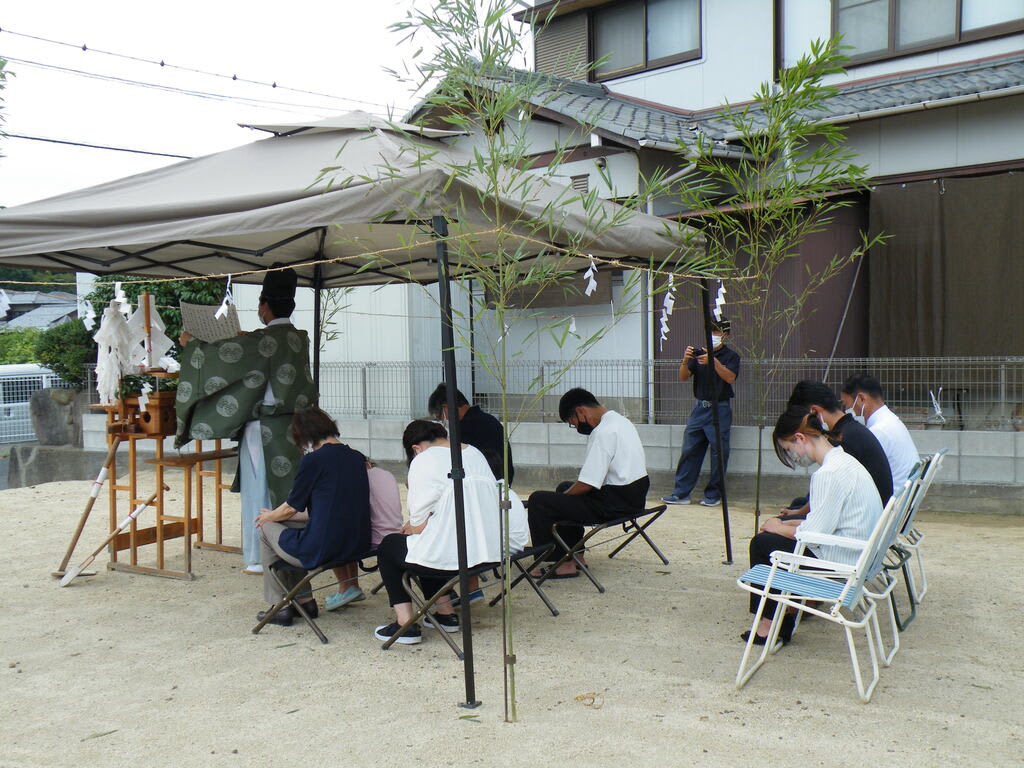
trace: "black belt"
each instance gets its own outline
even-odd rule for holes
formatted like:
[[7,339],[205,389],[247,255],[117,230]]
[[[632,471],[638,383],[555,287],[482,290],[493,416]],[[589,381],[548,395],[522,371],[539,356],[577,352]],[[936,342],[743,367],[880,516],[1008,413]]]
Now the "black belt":
[[[711,400],[696,400],[696,406],[706,408],[711,408],[713,404]],[[719,405],[728,403],[728,399],[724,399],[719,401]]]

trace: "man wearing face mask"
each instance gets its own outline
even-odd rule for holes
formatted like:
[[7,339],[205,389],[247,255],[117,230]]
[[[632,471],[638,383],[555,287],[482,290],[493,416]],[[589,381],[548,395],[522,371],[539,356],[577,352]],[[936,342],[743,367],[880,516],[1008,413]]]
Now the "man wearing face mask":
[[287,436],[295,410],[315,404],[318,398],[309,365],[307,332],[294,328],[289,317],[295,309],[296,272],[277,263],[265,274],[258,306],[259,319],[266,327],[231,338],[208,343],[200,342],[184,332],[179,340],[183,349],[176,407],[178,421],[175,447],[179,447],[192,440],[231,439],[239,441],[239,468],[232,491],[242,490],[242,547],[246,574],[262,574],[256,519],[262,508],[274,509],[287,500],[302,454]]
[[[734,395],[733,386],[740,369],[740,355],[725,345],[731,329],[730,321],[723,318],[712,324],[712,338],[713,348],[710,360],[706,351],[687,345],[679,371],[679,380],[684,383],[692,378],[696,402],[686,426],[681,455],[678,463],[673,492],[662,499],[665,503],[679,505],[690,503],[690,494],[696,484],[707,449],[711,447],[711,476],[705,488],[701,506],[717,506],[721,501],[723,477],[728,463],[732,417],[731,400]],[[718,460],[712,412],[716,387],[718,391],[718,411],[723,453],[722,461]],[[704,354],[695,355],[698,350]]]
[[[814,417],[819,419],[822,429],[829,433],[834,445],[841,445],[845,452],[860,462],[872,477],[883,505],[887,502],[893,491],[893,480],[888,460],[878,440],[868,428],[856,422],[850,414],[844,413],[840,401],[831,388],[821,382],[803,380],[795,386],[788,402],[789,406],[808,408]],[[809,509],[807,498],[795,499],[788,509],[781,510],[783,515],[793,519],[806,517]]]
[[882,446],[890,466],[894,488],[901,488],[920,459],[918,451],[908,430],[899,417],[888,408],[885,402],[881,385],[876,378],[865,374],[857,374],[848,378],[844,383],[840,397],[847,412],[857,421],[866,425]]
[[[644,449],[635,426],[622,415],[601,405],[590,392],[576,387],[565,393],[559,403],[559,418],[579,434],[587,437],[585,457],[577,481],[563,483],[556,492],[538,491],[531,494],[527,506],[532,545],[537,546],[552,543],[552,524],[561,521],[572,521],[582,523],[576,528],[561,527],[563,538],[571,548],[583,538],[583,524],[604,522],[644,508],[649,484]],[[570,560],[547,578],[571,578],[579,575],[574,561]],[[558,560],[562,553],[554,552],[549,559]]]
[[[501,422],[494,416],[482,410],[479,406],[471,405],[461,391],[456,388],[455,397],[460,425],[460,437],[463,444],[471,445],[479,450],[486,456],[490,453],[502,458],[503,468],[503,452],[507,447],[508,455],[508,483],[511,487],[514,477],[514,467],[511,448],[507,443]],[[440,383],[428,398],[428,411],[433,418],[445,422],[449,421],[446,384]],[[502,474],[495,473],[498,480],[504,479]]]

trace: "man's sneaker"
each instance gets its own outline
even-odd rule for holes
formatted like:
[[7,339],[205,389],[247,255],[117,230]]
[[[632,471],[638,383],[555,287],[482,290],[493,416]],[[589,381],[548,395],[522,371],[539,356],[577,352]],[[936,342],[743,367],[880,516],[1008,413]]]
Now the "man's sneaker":
[[[484,599],[484,593],[482,589],[477,589],[469,592],[469,603],[472,605]],[[453,608],[458,608],[461,603],[461,599],[457,597],[451,602]]]
[[662,496],[661,501],[670,505],[686,505],[691,503],[689,497],[681,497],[673,495]]
[[[445,614],[433,613],[430,618],[444,631],[450,633],[454,633],[459,631],[459,617],[455,614]],[[430,625],[430,620],[425,618],[423,624]]]
[[326,611],[334,611],[350,603],[366,600],[366,594],[360,589],[353,586],[348,588],[343,592],[335,592],[327,596],[324,603]]
[[710,499],[705,497],[699,502],[701,506],[709,507],[713,507],[717,506],[721,504],[721,499]]
[[[404,634],[396,639],[396,644],[418,644],[422,642],[422,633],[419,625],[413,624],[406,630]],[[397,632],[401,625],[397,621],[390,624],[377,627],[374,633],[375,638],[381,641],[387,641]]]

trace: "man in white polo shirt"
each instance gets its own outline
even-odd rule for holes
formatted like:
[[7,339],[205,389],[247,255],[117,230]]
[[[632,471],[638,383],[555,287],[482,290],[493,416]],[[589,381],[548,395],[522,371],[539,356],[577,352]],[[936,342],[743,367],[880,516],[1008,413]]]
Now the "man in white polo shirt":
[[858,374],[848,378],[843,385],[840,397],[846,412],[859,422],[865,424],[878,440],[889,462],[894,490],[901,488],[920,459],[919,454],[906,426],[886,405],[880,383],[876,378],[865,374]]
[[[552,524],[557,521],[570,521],[582,523],[577,527],[560,527],[567,545],[574,546],[583,536],[583,524],[592,524],[621,517],[632,511],[644,508],[649,485],[644,450],[635,426],[620,414],[601,405],[590,392],[576,387],[565,393],[559,403],[559,418],[587,439],[586,453],[577,481],[563,483],[556,492],[536,491],[529,496],[528,513],[532,544],[538,546],[552,542]],[[547,578],[571,578],[578,575],[576,565],[571,559]],[[556,560],[563,553],[555,552],[549,559]]]

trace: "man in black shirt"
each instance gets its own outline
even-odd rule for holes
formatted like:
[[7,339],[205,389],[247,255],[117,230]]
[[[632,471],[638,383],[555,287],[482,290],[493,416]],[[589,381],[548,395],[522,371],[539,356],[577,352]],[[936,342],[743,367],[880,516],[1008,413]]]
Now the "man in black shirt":
[[[673,493],[661,499],[667,504],[690,504],[689,496],[696,483],[707,449],[711,447],[711,475],[700,504],[704,506],[717,506],[721,501],[723,476],[728,463],[732,414],[730,401],[734,394],[732,385],[738,376],[741,357],[724,343],[730,332],[730,322],[724,318],[712,324],[712,366],[706,350],[687,345],[679,371],[680,381],[685,382],[692,378],[696,402],[686,426],[681,455],[678,465]],[[721,463],[718,459],[712,415],[716,387],[723,456]]]
[[[859,423],[850,415],[844,412],[841,402],[832,389],[822,382],[803,380],[796,385],[787,404],[806,407],[821,420],[823,427],[837,436],[831,441],[859,461],[871,475],[883,505],[888,501],[893,492],[893,481],[889,462],[879,441],[867,427]],[[784,515],[791,517],[806,516],[809,507],[805,498],[795,499],[790,508],[782,511]]]
[[[461,429],[461,439],[462,443],[474,446],[487,456],[489,452],[501,459],[506,443],[504,432],[501,422],[493,416],[483,411],[477,406],[471,406],[461,391],[456,389],[455,397]],[[428,399],[428,411],[436,419],[449,420],[446,384],[440,383]],[[514,477],[514,470],[511,449],[508,445],[508,483],[510,487]],[[496,479],[502,479],[500,474]]]

